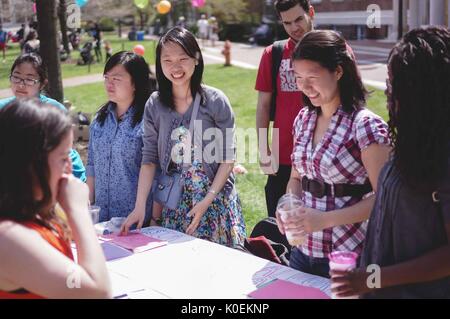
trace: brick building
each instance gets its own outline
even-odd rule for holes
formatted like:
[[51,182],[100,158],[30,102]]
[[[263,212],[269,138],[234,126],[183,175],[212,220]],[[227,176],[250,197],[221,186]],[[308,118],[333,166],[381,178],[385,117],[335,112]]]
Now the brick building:
[[[347,39],[354,39],[373,38],[377,39],[388,38],[395,41],[398,38],[399,32],[404,33],[408,30],[416,27],[430,24],[450,26],[450,0],[311,0],[311,4],[315,7],[316,12],[315,23],[316,28],[321,28],[334,29],[342,32]],[[260,0],[266,2],[274,2],[274,0]],[[401,23],[402,28],[398,27]]]
[[[316,11],[315,24],[317,28],[334,29],[342,32],[347,39],[380,38],[386,38],[389,34],[389,29],[393,24],[393,0],[359,0],[355,1],[347,0],[311,0],[311,3],[314,7]],[[380,25],[374,28],[367,27],[368,21],[373,13],[370,6],[374,4],[378,7],[374,9],[380,10]],[[378,22],[373,20],[374,23]]]

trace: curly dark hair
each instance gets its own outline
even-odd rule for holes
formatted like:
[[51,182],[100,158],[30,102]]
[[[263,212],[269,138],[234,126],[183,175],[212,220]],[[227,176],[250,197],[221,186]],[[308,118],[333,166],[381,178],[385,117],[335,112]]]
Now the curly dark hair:
[[[362,82],[356,63],[347,45],[345,40],[339,33],[329,30],[314,30],[305,34],[304,36],[297,44],[292,55],[292,60],[308,60],[316,62],[331,72],[337,71],[338,66],[342,66],[343,74],[338,83],[339,92],[343,111],[350,113],[365,106],[368,93]],[[320,108],[315,107],[307,96],[303,95],[305,105],[311,110],[316,110],[320,113]]]
[[447,169],[450,152],[449,148],[450,136],[450,31],[445,27],[432,27],[415,29],[407,33],[403,38],[392,50],[389,57],[388,68],[389,78],[386,92],[388,99],[389,120],[390,136],[393,142],[394,163],[403,178],[411,187],[423,191],[432,191],[437,188]]

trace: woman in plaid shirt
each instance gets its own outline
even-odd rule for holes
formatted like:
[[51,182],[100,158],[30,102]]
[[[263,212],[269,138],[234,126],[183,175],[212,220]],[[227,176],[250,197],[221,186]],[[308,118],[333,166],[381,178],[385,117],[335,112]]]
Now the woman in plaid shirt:
[[390,150],[387,124],[378,116],[364,107],[367,93],[363,85],[355,62],[344,39],[334,31],[310,31],[297,45],[292,56],[294,70],[298,87],[303,93],[306,107],[299,112],[293,126],[294,144],[292,158],[293,168],[286,191],[301,195],[304,202],[300,217],[291,218],[282,223],[277,214],[278,223],[281,233],[288,229],[302,237],[306,237],[302,245],[293,248],[290,258],[290,266],[301,271],[329,278],[328,254],[335,250],[361,252],[366,233],[366,223],[374,203],[374,194],[370,192],[377,187],[377,181],[380,170],[388,158]]

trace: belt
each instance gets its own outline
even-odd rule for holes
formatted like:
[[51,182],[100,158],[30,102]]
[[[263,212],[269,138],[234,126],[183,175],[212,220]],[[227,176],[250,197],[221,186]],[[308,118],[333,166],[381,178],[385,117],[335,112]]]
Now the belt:
[[305,176],[303,177],[301,182],[303,191],[311,193],[315,197],[320,198],[325,196],[340,197],[352,196],[353,197],[361,197],[366,194],[372,192],[372,187],[370,183],[362,184],[328,184],[322,181],[314,179],[309,179]]

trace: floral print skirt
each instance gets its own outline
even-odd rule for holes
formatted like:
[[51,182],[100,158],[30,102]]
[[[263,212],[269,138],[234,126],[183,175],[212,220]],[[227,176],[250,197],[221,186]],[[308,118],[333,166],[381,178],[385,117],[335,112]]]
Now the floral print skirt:
[[[236,247],[243,244],[246,234],[245,224],[242,213],[242,210],[239,198],[235,191],[227,196],[222,190],[216,196],[213,202],[202,217],[196,230],[193,234],[195,237],[231,247]],[[171,229],[185,233],[193,218],[187,216],[191,209],[199,202],[205,198],[212,183],[204,171],[201,163],[193,161],[192,166],[184,174],[185,183],[183,192],[178,209],[172,210],[164,207],[162,214],[162,226]]]

